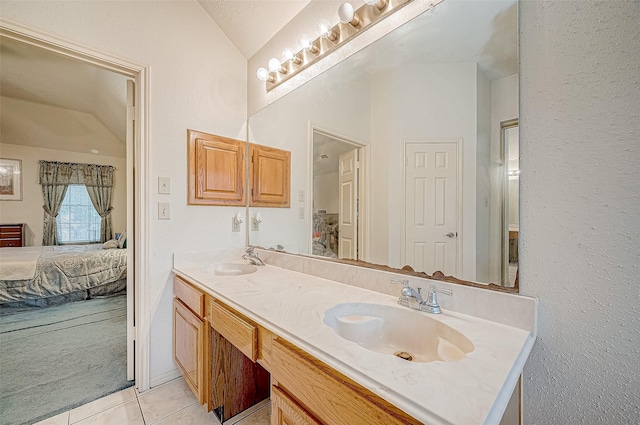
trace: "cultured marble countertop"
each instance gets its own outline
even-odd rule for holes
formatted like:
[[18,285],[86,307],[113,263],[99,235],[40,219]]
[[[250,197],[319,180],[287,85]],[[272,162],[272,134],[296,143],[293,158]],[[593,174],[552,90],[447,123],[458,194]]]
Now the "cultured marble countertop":
[[291,342],[421,421],[430,424],[498,424],[535,339],[528,331],[454,312],[443,310],[441,315],[428,315],[456,329],[472,341],[476,349],[458,362],[445,362],[415,363],[371,351],[341,337],[323,322],[325,310],[344,302],[365,302],[399,307],[395,297],[269,265],[258,267],[255,273],[237,276],[218,276],[213,274],[210,265],[187,264],[174,267],[173,271],[260,325]]

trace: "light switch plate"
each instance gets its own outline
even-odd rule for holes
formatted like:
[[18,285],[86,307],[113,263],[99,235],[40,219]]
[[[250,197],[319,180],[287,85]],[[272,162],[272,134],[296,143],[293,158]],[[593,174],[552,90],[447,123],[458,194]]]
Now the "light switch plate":
[[304,202],[305,200],[305,191],[303,190],[299,190],[298,197],[298,201],[300,202]]
[[158,193],[161,194],[170,194],[170,179],[165,177],[158,177]]
[[232,217],[232,232],[240,232],[241,228],[241,223],[237,222],[235,217]]
[[158,219],[162,220],[166,220],[170,219],[170,204],[168,203],[158,203]]
[[304,219],[305,217],[305,210],[304,206],[300,207],[299,206],[298,218],[300,219]]

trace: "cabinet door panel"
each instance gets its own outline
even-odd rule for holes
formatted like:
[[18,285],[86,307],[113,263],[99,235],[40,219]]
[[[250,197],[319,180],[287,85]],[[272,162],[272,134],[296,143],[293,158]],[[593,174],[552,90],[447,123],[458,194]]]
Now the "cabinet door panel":
[[205,322],[183,305],[178,299],[174,299],[174,359],[181,370],[186,381],[202,405],[205,401],[204,368],[204,352]]
[[200,205],[233,205],[244,206],[246,202],[245,189],[245,158],[246,142],[209,134],[188,129],[188,171],[189,187],[188,203]]
[[318,421],[300,406],[283,391],[276,386],[272,386],[271,393],[271,404],[272,408],[271,425],[321,425]]
[[251,191],[250,206],[277,207],[290,208],[290,152],[278,149],[252,144],[250,144],[250,156],[251,160],[250,171]]

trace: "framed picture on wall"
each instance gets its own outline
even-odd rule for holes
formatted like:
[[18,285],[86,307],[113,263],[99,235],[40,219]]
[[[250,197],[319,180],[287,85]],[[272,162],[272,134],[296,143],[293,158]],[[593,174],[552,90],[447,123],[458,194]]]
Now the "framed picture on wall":
[[0,200],[22,200],[22,187],[21,164],[21,160],[0,158]]

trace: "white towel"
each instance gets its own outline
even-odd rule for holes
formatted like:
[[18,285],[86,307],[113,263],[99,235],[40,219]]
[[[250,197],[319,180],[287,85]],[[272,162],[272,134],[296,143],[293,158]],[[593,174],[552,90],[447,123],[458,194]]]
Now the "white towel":
[[0,280],[25,280],[34,279],[36,272],[36,263],[42,252],[42,246],[34,246],[32,247],[4,248],[0,248]]

